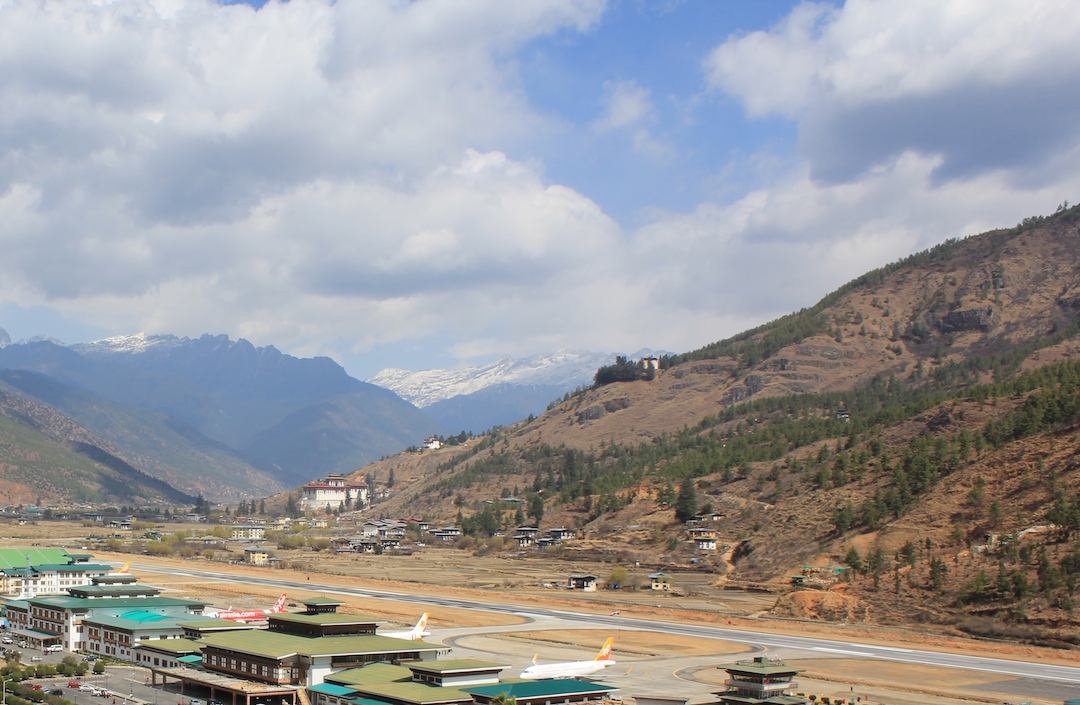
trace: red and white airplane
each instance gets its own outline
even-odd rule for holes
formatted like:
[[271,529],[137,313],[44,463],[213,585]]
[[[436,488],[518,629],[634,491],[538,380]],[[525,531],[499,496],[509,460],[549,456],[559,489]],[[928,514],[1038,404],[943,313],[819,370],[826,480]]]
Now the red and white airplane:
[[259,620],[265,619],[269,615],[285,612],[286,593],[283,593],[272,607],[268,609],[248,610],[235,610],[229,609],[204,613],[206,616],[236,621]]

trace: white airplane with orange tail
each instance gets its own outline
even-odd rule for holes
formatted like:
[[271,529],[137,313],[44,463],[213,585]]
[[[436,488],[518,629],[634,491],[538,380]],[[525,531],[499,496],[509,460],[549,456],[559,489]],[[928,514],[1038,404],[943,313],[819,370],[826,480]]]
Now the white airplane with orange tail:
[[429,636],[430,632],[426,631],[428,619],[428,613],[424,612],[414,627],[408,631],[384,632],[380,633],[380,636],[410,640],[419,640],[425,636]]
[[268,609],[248,610],[231,610],[231,608],[226,610],[214,611],[205,613],[206,616],[235,621],[258,620],[265,619],[268,615],[281,613],[285,611],[286,593],[283,593],[272,607]]
[[519,677],[526,680],[575,678],[594,674],[616,663],[611,657],[614,638],[609,637],[597,655],[593,660],[556,663],[541,665],[537,664],[537,656],[534,656],[533,665],[521,673]]

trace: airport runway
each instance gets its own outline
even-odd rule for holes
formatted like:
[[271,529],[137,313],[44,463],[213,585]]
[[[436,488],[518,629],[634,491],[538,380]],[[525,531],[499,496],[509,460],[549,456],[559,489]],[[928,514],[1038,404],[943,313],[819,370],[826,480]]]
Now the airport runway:
[[[837,657],[867,659],[972,670],[1002,675],[1080,685],[1080,668],[991,657],[984,657],[826,639],[699,625],[584,613],[558,609],[526,608],[490,602],[327,585],[312,581],[297,581],[196,570],[169,570],[170,574],[241,584],[257,584],[284,590],[300,590],[396,601],[422,605],[513,614],[541,621],[552,619],[590,628],[659,631],[688,636],[736,642],[773,651],[782,651],[785,658]],[[131,566],[151,572],[161,572],[161,567],[150,565]],[[514,627],[503,627],[502,631],[512,631]]]

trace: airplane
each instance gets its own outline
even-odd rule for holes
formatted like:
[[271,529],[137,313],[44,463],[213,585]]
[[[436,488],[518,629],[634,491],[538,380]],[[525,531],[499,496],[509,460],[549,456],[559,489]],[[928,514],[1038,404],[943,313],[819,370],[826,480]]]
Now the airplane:
[[537,659],[534,655],[533,665],[521,673],[518,677],[528,680],[573,678],[592,675],[617,662],[611,659],[611,654],[614,638],[609,637],[597,655],[593,660],[556,663],[541,665],[536,664]]
[[116,575],[130,574],[130,568],[131,562],[129,561],[124,564],[121,568],[116,571]]
[[283,593],[272,607],[268,609],[246,610],[234,610],[228,609],[205,613],[206,616],[236,621],[257,620],[265,619],[268,615],[281,613],[285,611],[286,593]]
[[429,636],[430,632],[426,631],[428,619],[428,613],[424,612],[414,627],[408,631],[384,632],[379,635],[383,636],[409,640],[419,640],[425,636]]

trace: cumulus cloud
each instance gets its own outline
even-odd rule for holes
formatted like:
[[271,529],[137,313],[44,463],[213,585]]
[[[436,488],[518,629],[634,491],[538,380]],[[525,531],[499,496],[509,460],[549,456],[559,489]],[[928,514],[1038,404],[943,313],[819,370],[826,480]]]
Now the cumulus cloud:
[[650,116],[653,110],[648,90],[639,86],[633,81],[607,81],[604,86],[605,91],[602,101],[604,109],[602,115],[593,122],[593,128],[599,133],[635,126]]
[[269,3],[260,9],[192,1],[125,0],[51,5],[15,0],[0,5],[0,240],[3,244],[4,297],[28,305],[45,302],[110,325],[182,332],[228,330],[283,344],[318,338],[340,323],[325,307],[353,305],[351,331],[390,320],[385,338],[393,338],[425,325],[425,297],[446,297],[459,289],[520,288],[545,281],[566,262],[587,258],[613,227],[591,202],[572,191],[543,183],[538,172],[489,147],[527,134],[541,123],[518,88],[510,54],[525,41],[560,29],[587,30],[605,9],[603,0],[452,1],[336,3],[320,0]]
[[[385,344],[440,345],[444,355],[527,354],[572,346],[598,350],[689,349],[809,303],[848,278],[947,237],[969,234],[1050,209],[1080,186],[1074,77],[1080,75],[1069,41],[1079,14],[1069,5],[1034,4],[1033,17],[993,16],[946,3],[801,5],[772,30],[731,37],[704,61],[709,87],[735,96],[753,116],[781,115],[798,123],[804,160],[785,155],[740,198],[723,189],[686,212],[659,212],[643,227],[627,230],[581,190],[550,181],[529,137],[560,119],[534,110],[516,74],[517,51],[542,34],[589,31],[604,14],[603,0],[430,0],[420,3],[295,0],[254,9],[192,0],[117,0],[108,3],[0,1],[0,302],[50,309],[62,316],[115,332],[227,333],[301,354],[331,354],[343,361]],[[673,163],[694,145],[674,144],[648,90],[632,79],[606,83],[599,118],[584,127],[587,139],[625,145],[656,162]]]
[[751,116],[782,115],[799,121],[801,147],[819,178],[842,182],[909,150],[942,157],[938,178],[969,177],[997,169],[1015,169],[1019,178],[1036,178],[1040,166],[1054,155],[1075,145],[1080,135],[1080,57],[1074,39],[1080,35],[1080,8],[1066,0],[996,3],[990,6],[958,0],[913,0],[899,4],[853,0],[838,8],[808,3],[800,6],[774,28],[730,38],[709,55],[704,64],[710,85],[739,99]]

